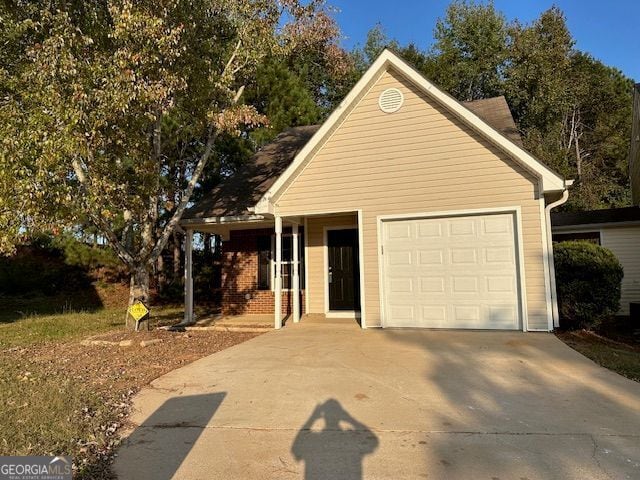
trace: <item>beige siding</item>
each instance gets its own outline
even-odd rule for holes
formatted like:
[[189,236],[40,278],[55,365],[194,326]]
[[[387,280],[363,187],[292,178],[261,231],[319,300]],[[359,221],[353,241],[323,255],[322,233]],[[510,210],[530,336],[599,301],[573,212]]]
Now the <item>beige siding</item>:
[[325,273],[327,269],[325,262],[324,237],[324,231],[325,227],[349,226],[357,226],[357,214],[344,214],[344,215],[325,217],[309,217],[307,220],[307,264],[308,274],[307,293],[309,300],[309,313],[325,313]]
[[[277,213],[283,215],[319,211],[363,209],[363,243],[366,320],[368,326],[380,325],[380,308],[378,270],[377,216],[385,215],[514,206],[520,206],[522,211],[524,255],[529,324],[530,329],[547,329],[548,322],[543,263],[541,215],[536,179],[521,167],[420,92],[400,74],[390,71],[384,73],[345,118],[275,202]],[[405,96],[405,104],[397,113],[386,114],[378,109],[378,95],[388,87],[400,88]],[[321,271],[309,269],[309,278],[322,275]]]
[[620,314],[629,315],[629,302],[640,302],[640,226],[634,226],[632,227],[626,227],[604,228],[601,231],[601,242],[603,246],[610,249],[618,258],[624,269],[624,277],[622,283],[622,289]]

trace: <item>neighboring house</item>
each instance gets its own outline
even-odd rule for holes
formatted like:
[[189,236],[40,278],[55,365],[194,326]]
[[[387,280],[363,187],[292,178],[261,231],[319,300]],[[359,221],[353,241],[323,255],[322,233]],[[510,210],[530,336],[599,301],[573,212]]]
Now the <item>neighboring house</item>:
[[386,49],[323,125],[288,129],[255,155],[245,170],[225,181],[185,215],[182,225],[187,232],[185,321],[192,321],[191,248],[193,231],[220,233],[223,238],[222,308],[225,314],[273,314],[276,329],[282,325],[283,316],[290,314],[294,323],[305,313],[358,318],[362,327],[412,327],[533,330],[550,331],[557,323],[549,209],[566,201],[570,184],[523,149],[504,97],[462,104],[437,88],[396,55]]
[[556,212],[551,215],[553,239],[554,242],[573,240],[585,240],[594,242],[611,250],[618,258],[624,269],[624,277],[622,283],[621,303],[619,315],[630,315],[630,303],[640,302],[640,207],[625,207],[627,208],[606,209],[581,212]]

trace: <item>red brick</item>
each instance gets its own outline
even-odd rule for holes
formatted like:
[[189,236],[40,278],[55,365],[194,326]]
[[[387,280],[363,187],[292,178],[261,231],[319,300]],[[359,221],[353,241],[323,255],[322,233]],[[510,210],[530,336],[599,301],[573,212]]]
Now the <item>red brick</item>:
[[[274,312],[275,306],[275,294],[270,290],[259,290],[257,286],[258,264],[258,237],[264,235],[273,235],[273,229],[231,231],[229,240],[223,241],[222,288],[222,313],[226,315],[251,314],[269,314]],[[292,313],[292,292],[284,291],[282,297],[282,313],[286,315]],[[304,311],[304,290],[301,294],[301,311]]]

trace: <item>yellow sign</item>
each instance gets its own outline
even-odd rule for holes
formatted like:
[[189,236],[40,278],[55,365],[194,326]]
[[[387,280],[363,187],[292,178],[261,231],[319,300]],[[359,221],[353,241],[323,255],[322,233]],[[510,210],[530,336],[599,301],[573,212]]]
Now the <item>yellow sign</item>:
[[131,305],[128,310],[133,319],[137,322],[150,313],[148,309],[142,302],[138,301]]

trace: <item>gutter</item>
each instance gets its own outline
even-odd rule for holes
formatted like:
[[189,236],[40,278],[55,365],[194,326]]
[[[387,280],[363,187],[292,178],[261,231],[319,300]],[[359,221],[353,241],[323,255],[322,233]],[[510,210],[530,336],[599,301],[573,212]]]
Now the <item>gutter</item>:
[[556,284],[555,265],[553,253],[552,232],[550,212],[554,208],[563,205],[568,199],[569,192],[568,188],[573,184],[573,180],[565,181],[565,186],[560,199],[545,206],[545,217],[547,237],[549,270],[550,272],[550,281],[552,306],[553,327],[559,327],[559,312],[558,308]]

